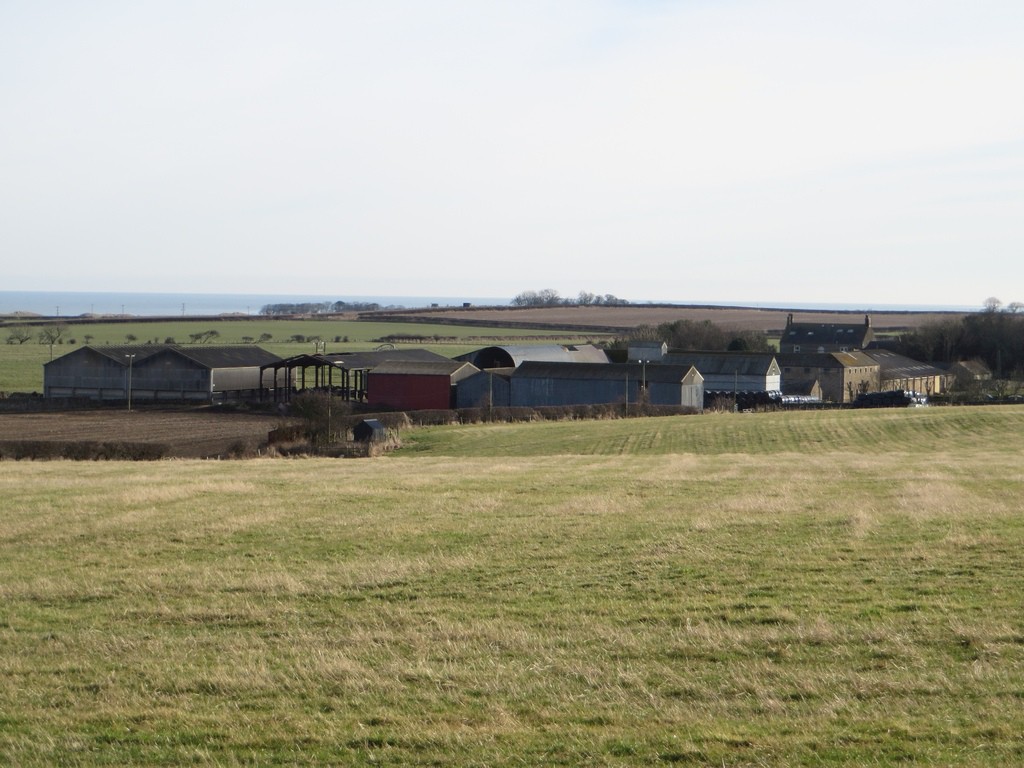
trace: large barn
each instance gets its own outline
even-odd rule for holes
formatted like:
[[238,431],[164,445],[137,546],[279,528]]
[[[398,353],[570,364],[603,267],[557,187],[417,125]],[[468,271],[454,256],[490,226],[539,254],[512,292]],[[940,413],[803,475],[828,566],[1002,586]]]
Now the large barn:
[[109,401],[198,401],[211,402],[226,399],[259,397],[261,367],[280,359],[262,348],[252,345],[227,346],[213,345],[189,346],[149,344],[94,347],[84,346],[44,364],[44,395],[51,398],[70,397]]
[[703,407],[704,391],[703,378],[695,367],[668,365],[561,363],[525,362],[517,368],[511,377],[510,405],[528,407],[622,403],[637,403],[644,399],[655,405],[689,406],[699,410]]
[[487,347],[459,356],[455,358],[471,363],[480,369],[514,368],[527,361],[535,361],[569,363],[596,363],[607,364],[609,360],[604,350],[590,344],[571,345],[539,344],[537,345],[504,345]]
[[664,356],[661,364],[647,365],[648,371],[662,364],[694,367],[704,376],[704,386],[707,391],[728,392],[774,392],[781,391],[781,369],[774,355],[769,353],[709,352],[670,352]]

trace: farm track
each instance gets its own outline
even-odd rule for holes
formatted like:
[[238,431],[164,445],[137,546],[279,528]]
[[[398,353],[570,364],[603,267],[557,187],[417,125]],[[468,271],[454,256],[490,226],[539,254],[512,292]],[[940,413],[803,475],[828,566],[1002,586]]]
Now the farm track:
[[168,445],[170,457],[187,458],[206,458],[227,454],[232,445],[242,441],[254,446],[265,442],[269,431],[281,424],[280,416],[226,413],[197,409],[139,409],[134,411],[114,410],[0,414],[0,441],[69,441],[155,443]]

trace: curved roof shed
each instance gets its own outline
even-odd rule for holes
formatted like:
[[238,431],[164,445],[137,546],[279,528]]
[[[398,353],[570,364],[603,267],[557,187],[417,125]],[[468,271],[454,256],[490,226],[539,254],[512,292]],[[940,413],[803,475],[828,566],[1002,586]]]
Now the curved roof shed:
[[588,343],[581,345],[504,345],[487,347],[460,356],[456,359],[467,361],[481,369],[504,368],[515,368],[525,362],[598,363],[606,365],[609,361],[605,351]]

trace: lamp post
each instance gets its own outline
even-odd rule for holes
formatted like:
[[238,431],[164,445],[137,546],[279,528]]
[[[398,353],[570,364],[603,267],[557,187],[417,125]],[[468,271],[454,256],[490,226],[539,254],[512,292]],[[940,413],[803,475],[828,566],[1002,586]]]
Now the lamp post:
[[134,353],[125,355],[129,362],[128,370],[127,389],[127,404],[128,412],[131,412],[132,408],[132,383],[133,363],[135,355]]

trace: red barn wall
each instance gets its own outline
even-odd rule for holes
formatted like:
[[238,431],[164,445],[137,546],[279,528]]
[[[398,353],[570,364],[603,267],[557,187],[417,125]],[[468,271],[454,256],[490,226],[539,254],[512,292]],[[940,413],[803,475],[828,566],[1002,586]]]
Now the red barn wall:
[[451,407],[451,376],[394,374],[375,374],[371,371],[368,378],[367,401],[369,405],[404,410],[447,409]]

